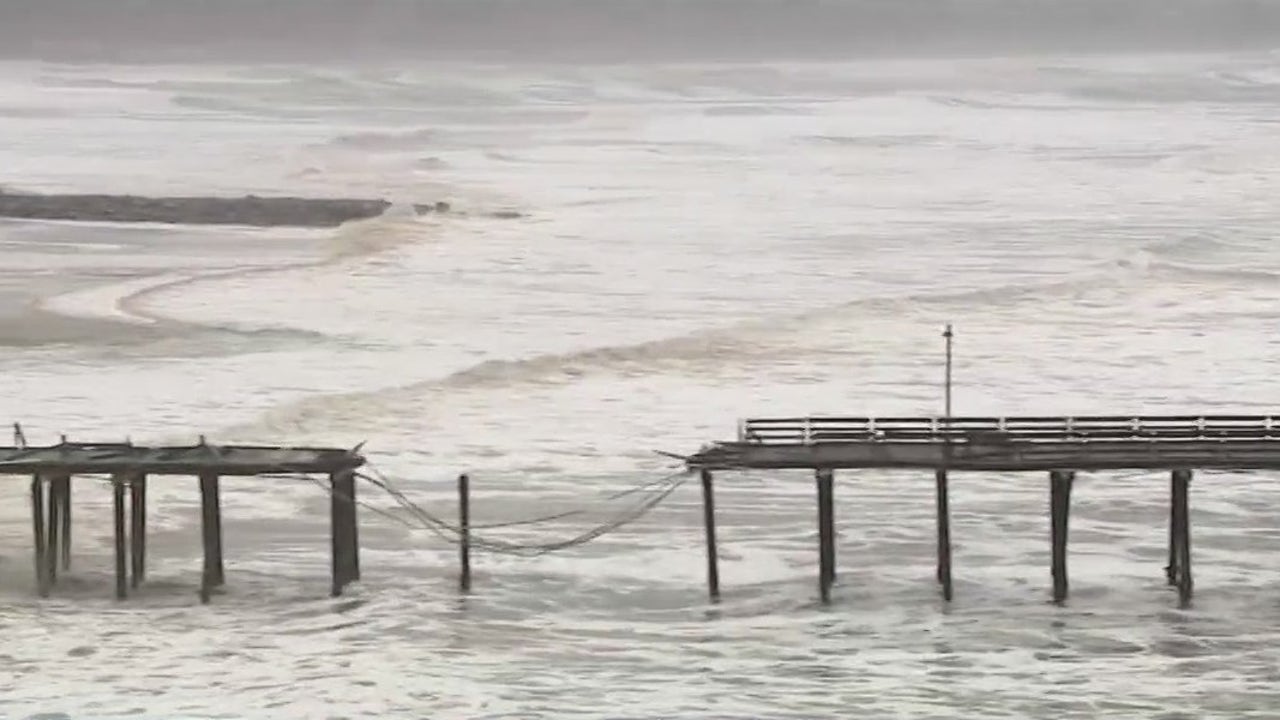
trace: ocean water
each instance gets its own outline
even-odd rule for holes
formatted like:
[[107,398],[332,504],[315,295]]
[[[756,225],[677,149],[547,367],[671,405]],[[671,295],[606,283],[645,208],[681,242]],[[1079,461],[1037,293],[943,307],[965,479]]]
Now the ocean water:
[[[371,463],[416,502],[444,518],[457,513],[453,477],[470,472],[476,521],[489,524],[582,508],[564,520],[481,533],[504,542],[553,542],[586,531],[626,506],[611,495],[678,470],[669,456],[733,434],[739,417],[805,413],[930,414],[941,411],[942,324],[955,323],[957,413],[1269,412],[1275,409],[1280,227],[1280,55],[1239,53],[711,64],[106,65],[15,61],[0,65],[0,183],[16,189],[188,194],[273,193],[386,197],[400,204],[385,217],[328,231],[0,222],[0,405],[34,443],[71,439],[365,444]],[[310,482],[227,480],[223,490],[228,585],[210,606],[200,606],[195,481],[153,482],[149,583],[126,602],[112,600],[108,490],[92,479],[77,480],[74,566],[47,601],[34,598],[25,479],[0,486],[0,718],[914,718],[1273,717],[1280,704],[1280,532],[1274,520],[1276,478],[1263,474],[1199,474],[1192,491],[1197,600],[1183,611],[1163,579],[1168,480],[1151,473],[1081,474],[1074,495],[1069,604],[1051,605],[1046,477],[966,473],[953,480],[956,601],[944,607],[933,581],[933,484],[929,473],[844,472],[836,480],[839,578],[830,607],[817,604],[815,484],[804,472],[718,475],[723,603],[706,603],[699,491],[688,482],[642,520],[589,544],[531,558],[477,552],[473,593],[457,593],[457,549],[396,512],[392,499],[366,487],[362,517],[363,581],[329,599],[326,496]],[[441,199],[456,212],[415,218],[403,204]]]

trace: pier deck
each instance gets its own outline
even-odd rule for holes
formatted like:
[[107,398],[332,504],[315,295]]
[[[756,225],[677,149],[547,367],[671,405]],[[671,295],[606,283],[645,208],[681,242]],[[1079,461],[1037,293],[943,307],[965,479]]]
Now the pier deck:
[[753,419],[742,422],[736,440],[714,443],[689,457],[689,466],[700,469],[813,469],[906,468],[1001,471],[1141,469],[1280,469],[1280,417],[1245,415],[1194,416],[976,417],[931,418],[893,417],[832,417]]
[[48,596],[57,580],[59,565],[65,572],[71,565],[72,480],[76,477],[92,476],[108,479],[113,493],[116,597],[126,598],[130,582],[136,589],[146,577],[146,491],[149,478],[156,476],[191,476],[199,479],[203,568],[200,596],[207,603],[213,589],[224,584],[220,490],[221,476],[251,477],[328,475],[331,495],[332,595],[336,595],[360,576],[354,471],[366,462],[356,451],[342,449],[265,446],[216,446],[202,442],[189,446],[145,447],[124,443],[63,443],[41,447],[0,447],[0,475],[30,475],[35,571],[39,595]]
[[1192,589],[1189,489],[1194,470],[1280,470],[1280,417],[1253,415],[1185,415],[1181,416],[861,417],[805,417],[752,419],[741,422],[737,438],[707,445],[686,459],[688,467],[701,472],[706,530],[709,590],[713,601],[719,598],[719,574],[716,550],[713,471],[760,469],[809,469],[815,473],[818,505],[819,585],[821,601],[828,602],[836,574],[836,537],[834,513],[834,478],[836,470],[890,468],[931,470],[935,476],[937,512],[937,578],[945,600],[953,599],[949,488],[950,471],[1049,472],[1051,558],[1054,601],[1063,603],[1067,596],[1067,544],[1071,494],[1077,472],[1140,469],[1170,472],[1169,559],[1164,569],[1168,584],[1177,588],[1182,606],[1190,604]]

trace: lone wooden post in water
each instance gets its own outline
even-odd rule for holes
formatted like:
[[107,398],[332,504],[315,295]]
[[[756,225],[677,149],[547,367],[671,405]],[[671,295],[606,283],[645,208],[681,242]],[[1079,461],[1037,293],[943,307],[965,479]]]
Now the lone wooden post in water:
[[1067,551],[1069,523],[1070,497],[1075,473],[1070,471],[1052,471],[1050,475],[1051,495],[1051,535],[1052,557],[1053,597],[1055,603],[1063,603],[1068,595]]
[[459,508],[459,542],[460,564],[460,588],[462,592],[469,592],[471,588],[470,538],[469,479],[467,474],[461,474],[458,478]]
[[703,507],[707,564],[707,578],[709,595],[711,603],[719,603],[720,597],[718,562],[713,475],[710,470],[702,469],[700,475],[703,498]]
[[831,590],[835,577],[834,513],[833,482],[834,474],[832,470],[820,467],[815,474],[817,486],[818,501],[819,571],[820,599],[825,604],[830,602]]

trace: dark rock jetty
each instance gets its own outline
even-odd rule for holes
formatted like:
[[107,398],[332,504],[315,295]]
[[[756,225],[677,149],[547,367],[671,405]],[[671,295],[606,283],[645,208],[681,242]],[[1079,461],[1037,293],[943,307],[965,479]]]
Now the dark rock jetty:
[[[37,194],[0,191],[0,217],[12,218],[80,221],[137,222],[184,224],[242,225],[257,226],[335,227],[345,222],[381,216],[392,204],[387,200],[281,197],[149,197],[129,195],[80,194]],[[447,210],[446,203],[415,206],[417,213]]]

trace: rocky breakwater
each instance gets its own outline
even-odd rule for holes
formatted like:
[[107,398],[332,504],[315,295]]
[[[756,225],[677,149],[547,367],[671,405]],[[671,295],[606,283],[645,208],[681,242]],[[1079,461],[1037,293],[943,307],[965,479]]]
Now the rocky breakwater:
[[[151,197],[128,195],[84,194],[44,194],[9,192],[0,189],[0,217],[9,218],[101,222],[236,225],[258,226],[335,227],[345,222],[376,217],[384,213],[391,205],[390,201],[361,199],[244,196],[240,197]],[[432,211],[436,206],[422,206],[417,212]]]

